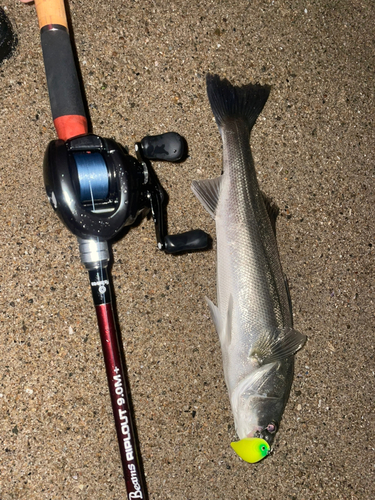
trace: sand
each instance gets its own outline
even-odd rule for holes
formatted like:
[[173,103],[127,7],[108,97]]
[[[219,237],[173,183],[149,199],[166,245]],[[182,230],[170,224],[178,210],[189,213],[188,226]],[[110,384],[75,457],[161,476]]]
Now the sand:
[[[374,47],[375,5],[371,0],[309,1],[156,1],[73,0],[69,1],[74,37],[94,132],[131,147],[144,136],[173,130],[187,138],[190,156],[182,164],[154,163],[155,170],[169,195],[168,220],[171,234],[201,227],[214,238],[211,251],[175,256],[165,255],[157,249],[152,220],[145,220],[113,246],[113,276],[119,322],[124,345],[149,496],[153,500],[250,500],[369,499],[374,497],[374,278],[373,263]],[[0,335],[0,500],[59,499],[120,500],[126,496],[100,344],[87,274],[80,264],[77,242],[50,208],[44,189],[42,165],[46,145],[56,137],[51,117],[35,8],[12,0],[3,1],[20,41],[13,57],[0,66],[0,229],[1,260]],[[259,82],[272,86],[268,102],[253,131],[251,141],[260,185],[281,207],[277,233],[283,267],[289,279],[296,329],[309,335],[307,344],[296,357],[295,381],[271,457],[253,466],[240,461],[229,445],[236,436],[222,370],[221,348],[203,296],[215,298],[215,226],[190,190],[191,181],[221,174],[222,143],[206,97],[205,73],[215,72],[237,84]]]

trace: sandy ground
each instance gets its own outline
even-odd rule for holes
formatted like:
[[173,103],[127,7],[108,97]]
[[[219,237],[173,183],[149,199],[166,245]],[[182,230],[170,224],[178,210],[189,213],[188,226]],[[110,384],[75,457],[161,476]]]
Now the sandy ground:
[[[94,131],[131,147],[145,135],[175,130],[187,138],[190,155],[181,165],[155,163],[155,168],[170,197],[169,224],[171,234],[199,227],[215,236],[214,223],[190,191],[191,180],[214,177],[221,172],[221,141],[206,98],[205,73],[215,72],[238,84],[258,81],[272,86],[271,95],[254,129],[251,141],[261,187],[279,203],[278,240],[284,269],[289,278],[296,328],[308,335],[308,342],[296,358],[295,380],[272,456],[255,466],[242,462],[229,447],[235,432],[222,370],[220,346],[203,297],[215,298],[215,242],[211,251],[172,257],[157,251],[152,221],[145,221],[114,245],[113,279],[150,499],[196,500],[307,499],[374,499],[374,411],[373,260],[374,41],[375,7],[372,0],[208,1],[70,0],[75,39]],[[45,147],[56,136],[51,118],[35,10],[14,0],[3,0],[20,40],[15,55],[1,66],[0,179],[1,308],[0,347],[0,500],[55,499],[119,500],[126,498],[99,338],[87,275],[80,263],[76,240],[62,225],[48,204],[43,185],[42,163]]]

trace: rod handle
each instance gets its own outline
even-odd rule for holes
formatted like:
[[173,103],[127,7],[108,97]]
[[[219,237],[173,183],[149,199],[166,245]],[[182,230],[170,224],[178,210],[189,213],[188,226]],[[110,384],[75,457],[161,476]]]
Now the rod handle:
[[39,27],[41,30],[44,26],[51,25],[59,25],[63,26],[67,29],[68,27],[66,13],[65,9],[64,0],[35,0],[35,4],[39,23]]
[[83,98],[68,28],[67,17],[63,0],[35,0],[41,36],[41,42],[52,115],[56,131],[59,138],[65,141],[75,136],[87,133],[88,127]]

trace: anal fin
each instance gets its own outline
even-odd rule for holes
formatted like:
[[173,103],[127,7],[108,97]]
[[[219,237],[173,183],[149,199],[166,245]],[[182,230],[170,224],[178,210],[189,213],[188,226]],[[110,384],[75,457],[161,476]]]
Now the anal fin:
[[219,198],[222,176],[219,177],[197,181],[196,180],[192,182],[191,189],[202,205],[213,218],[215,217],[216,210]]
[[218,308],[211,300],[206,297],[205,298],[205,299],[210,311],[210,315],[213,322],[215,326],[217,332],[220,338],[221,332],[223,330],[222,325],[222,320],[219,309]]
[[220,341],[222,346],[229,345],[231,341],[232,329],[233,305],[233,298],[231,294],[229,297],[227,313],[224,324],[223,319],[217,306],[215,306],[211,300],[205,297],[206,302],[209,308],[211,318],[215,325],[216,330],[219,336]]

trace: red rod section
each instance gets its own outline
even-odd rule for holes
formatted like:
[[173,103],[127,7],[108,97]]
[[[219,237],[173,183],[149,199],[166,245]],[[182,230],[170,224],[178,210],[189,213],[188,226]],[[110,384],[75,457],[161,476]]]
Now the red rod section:
[[134,499],[147,499],[143,478],[134,430],[134,425],[130,406],[128,382],[124,368],[114,318],[113,310],[111,304],[96,305],[96,311],[104,358],[115,423],[126,485],[129,500]]

